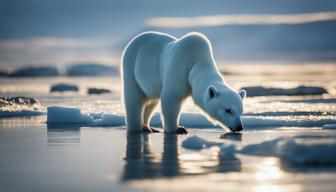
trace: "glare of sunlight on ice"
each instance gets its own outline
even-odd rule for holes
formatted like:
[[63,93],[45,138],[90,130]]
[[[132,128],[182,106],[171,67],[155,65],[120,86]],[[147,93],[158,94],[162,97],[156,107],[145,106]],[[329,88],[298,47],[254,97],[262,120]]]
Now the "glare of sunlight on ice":
[[279,165],[279,161],[277,158],[269,157],[271,158],[267,158],[258,164],[256,168],[255,179],[258,180],[271,180],[280,179],[282,178],[284,174],[280,168]]
[[302,191],[302,187],[298,185],[278,185],[270,184],[267,184],[263,185],[259,185],[252,187],[252,192],[295,192]]

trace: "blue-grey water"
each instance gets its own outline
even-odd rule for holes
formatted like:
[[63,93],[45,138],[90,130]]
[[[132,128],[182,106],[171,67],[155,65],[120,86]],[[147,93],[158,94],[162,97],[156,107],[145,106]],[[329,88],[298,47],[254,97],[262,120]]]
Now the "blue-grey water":
[[[159,134],[127,134],[125,127],[76,127],[70,126],[48,127],[45,122],[47,116],[0,118],[0,191],[156,191],[287,191],[335,191],[336,168],[333,164],[296,166],[286,164],[281,158],[270,156],[259,156],[238,154],[234,157],[221,156],[217,147],[198,151],[182,148],[182,142],[188,137],[194,135],[213,141],[242,147],[282,137],[288,138],[301,137],[307,142],[325,139],[335,144],[336,132],[332,129],[320,129],[323,124],[335,121],[335,80],[333,75],[324,74],[318,78],[313,74],[308,75],[288,76],[234,76],[226,75],[225,78],[230,85],[237,89],[243,86],[259,85],[280,87],[294,87],[298,85],[313,85],[327,88],[328,94],[312,96],[280,96],[248,97],[245,102],[245,114],[251,118],[257,117],[255,121],[270,120],[283,120],[293,122],[291,127],[279,125],[258,127],[248,127],[239,135],[226,134],[227,130],[216,128],[190,128],[188,135],[179,136]],[[24,78],[0,79],[1,83],[0,92],[1,96],[12,96],[16,95],[31,96],[39,100],[44,110],[49,105],[80,107],[83,112],[110,112],[123,113],[123,106],[120,100],[120,77],[71,77],[57,77],[55,78]],[[76,83],[80,89],[78,93],[49,93],[50,85],[59,82]],[[87,95],[86,88],[91,86],[112,89],[112,93],[100,95]],[[191,101],[187,101],[184,111],[192,112],[196,110]],[[301,124],[301,120],[309,120],[310,124]]]

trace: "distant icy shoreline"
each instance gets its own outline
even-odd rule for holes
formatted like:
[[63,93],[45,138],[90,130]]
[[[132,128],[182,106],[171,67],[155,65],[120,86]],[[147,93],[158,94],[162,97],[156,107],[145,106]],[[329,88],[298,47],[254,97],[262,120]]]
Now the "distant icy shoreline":
[[65,68],[64,72],[58,68],[53,66],[35,66],[19,67],[15,69],[12,71],[4,70],[0,71],[0,77],[44,77],[67,76],[114,76],[119,75],[119,68],[115,66],[112,66],[103,64],[87,63],[89,64],[84,63],[82,64],[72,64]]

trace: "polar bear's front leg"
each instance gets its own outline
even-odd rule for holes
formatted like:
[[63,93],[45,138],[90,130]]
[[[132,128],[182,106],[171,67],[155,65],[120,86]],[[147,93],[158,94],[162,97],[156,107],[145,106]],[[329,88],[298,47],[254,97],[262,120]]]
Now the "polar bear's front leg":
[[177,125],[179,124],[180,110],[183,98],[175,96],[169,95],[164,95],[162,96],[161,97],[161,104],[163,119],[164,128],[164,132],[168,133],[187,134],[187,132],[185,128],[181,126]]

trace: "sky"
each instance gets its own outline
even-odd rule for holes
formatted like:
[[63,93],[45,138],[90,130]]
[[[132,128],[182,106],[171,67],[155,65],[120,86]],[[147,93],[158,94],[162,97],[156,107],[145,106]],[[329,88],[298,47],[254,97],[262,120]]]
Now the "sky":
[[249,1],[237,0],[127,0],[35,0],[0,0],[0,66],[53,64],[64,65],[75,62],[97,62],[117,64],[121,50],[134,35],[143,31],[152,30],[166,32],[178,37],[190,31],[198,31],[207,35],[212,42],[215,49],[215,53],[220,61],[233,62],[248,62],[252,61],[275,62],[333,62],[336,58],[336,40],[334,36],[336,29],[336,1],[330,0],[253,0]]

